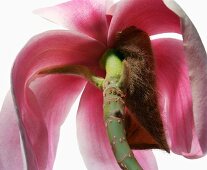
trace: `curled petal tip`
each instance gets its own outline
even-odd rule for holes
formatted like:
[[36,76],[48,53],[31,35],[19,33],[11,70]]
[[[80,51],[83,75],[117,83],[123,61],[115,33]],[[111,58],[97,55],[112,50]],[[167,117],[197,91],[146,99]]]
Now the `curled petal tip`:
[[185,54],[184,55],[186,60],[186,64],[188,68],[189,81],[190,87],[190,92],[192,96],[193,114],[192,121],[192,125],[196,127],[193,130],[193,137],[198,139],[197,143],[193,140],[191,145],[185,153],[184,156],[190,158],[194,158],[202,156],[207,152],[207,136],[206,129],[207,125],[206,120],[206,106],[207,100],[206,96],[207,92],[206,88],[207,78],[207,58],[206,51],[196,28],[191,20],[187,15],[175,1],[171,0],[163,0],[167,7],[177,14],[180,18],[182,31],[183,41],[183,45]]
[[185,13],[179,5],[173,0],[163,0],[163,1],[167,7],[177,14],[179,17],[184,17],[186,14]]
[[83,33],[101,42],[105,43],[106,41],[107,30],[108,28],[106,16],[106,11],[110,3],[106,3],[105,1],[91,0],[87,0],[82,1],[78,0],[74,0],[70,1],[53,6],[39,9],[35,10],[34,13],[39,15],[44,18],[48,20],[64,27],[70,30]]

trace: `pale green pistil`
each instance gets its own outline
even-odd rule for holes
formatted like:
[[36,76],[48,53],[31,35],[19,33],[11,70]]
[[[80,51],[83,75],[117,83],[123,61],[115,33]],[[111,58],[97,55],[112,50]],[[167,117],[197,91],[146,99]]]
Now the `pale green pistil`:
[[122,62],[119,57],[118,57],[113,49],[108,50],[106,53],[105,53],[101,59],[101,63],[102,67],[104,67],[106,71],[106,75],[105,79],[110,78],[108,77],[120,78],[120,77],[122,73],[123,65],[122,67]]

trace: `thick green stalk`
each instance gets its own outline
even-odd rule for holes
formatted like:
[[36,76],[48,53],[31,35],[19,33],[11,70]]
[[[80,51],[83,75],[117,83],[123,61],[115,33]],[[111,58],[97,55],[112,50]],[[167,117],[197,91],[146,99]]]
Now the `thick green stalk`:
[[123,92],[120,88],[120,80],[122,76],[123,65],[122,62],[115,53],[114,53],[112,49],[111,51],[107,52],[103,57],[102,63],[104,66],[106,70],[106,77],[104,83],[103,90],[104,90],[103,94],[104,98],[104,118],[105,124],[110,142],[113,150],[113,152],[118,163],[123,170],[139,170],[143,169],[141,167],[134,156],[127,142],[126,138],[126,134],[124,126],[124,121],[123,117],[125,105],[123,99],[125,96]]

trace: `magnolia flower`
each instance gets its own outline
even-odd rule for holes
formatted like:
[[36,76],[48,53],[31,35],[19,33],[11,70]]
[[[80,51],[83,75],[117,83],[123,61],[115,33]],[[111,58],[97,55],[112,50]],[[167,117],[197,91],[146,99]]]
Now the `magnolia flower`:
[[[12,72],[12,89],[13,101],[10,93],[6,99],[0,115],[0,169],[22,169],[26,167],[30,170],[48,170],[52,169],[59,137],[59,129],[76,97],[83,91],[77,115],[78,136],[80,149],[88,169],[120,169],[113,154],[105,129],[103,117],[103,106],[102,92],[83,78],[67,74],[49,74],[43,76],[42,72],[51,68],[57,68],[61,66],[80,65],[86,66],[96,74],[105,77],[99,63],[102,56],[107,50],[114,47],[116,40],[117,33],[133,26],[146,32],[151,36],[152,35],[168,32],[182,33],[184,41],[172,39],[163,39],[151,40],[152,48],[156,66],[156,79],[159,105],[167,140],[171,151],[189,158],[195,158],[203,156],[207,150],[205,111],[206,104],[205,86],[207,77],[205,73],[206,68],[206,54],[195,29],[185,13],[172,1],[166,1],[167,6],[177,14],[175,14],[168,9],[161,0],[141,0],[123,1],[112,7],[110,1],[80,0],[74,0],[57,6],[37,11],[40,15],[66,27],[68,31],[64,30],[50,31],[40,34],[31,39],[17,56]],[[134,154],[143,169],[158,169],[151,150],[134,150]],[[21,141],[18,134],[21,133]],[[181,18],[182,30],[180,23]]]

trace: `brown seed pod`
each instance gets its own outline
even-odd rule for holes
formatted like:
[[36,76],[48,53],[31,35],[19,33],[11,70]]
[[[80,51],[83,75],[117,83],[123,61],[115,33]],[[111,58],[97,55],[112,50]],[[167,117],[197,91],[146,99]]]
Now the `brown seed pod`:
[[132,148],[137,149],[158,148],[163,149],[169,152],[169,148],[166,139],[162,121],[161,116],[159,110],[156,87],[155,70],[155,64],[153,55],[151,47],[151,43],[148,35],[144,31],[140,30],[133,26],[128,28],[127,28],[117,35],[115,45],[115,49],[123,56],[124,60],[124,91],[126,92],[126,96],[125,100],[127,108],[128,108],[125,115],[125,120],[126,125],[127,137],[129,143]]

